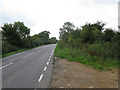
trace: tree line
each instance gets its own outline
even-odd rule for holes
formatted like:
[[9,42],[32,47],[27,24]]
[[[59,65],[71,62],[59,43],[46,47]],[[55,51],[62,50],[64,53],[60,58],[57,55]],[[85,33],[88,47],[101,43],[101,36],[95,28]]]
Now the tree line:
[[[71,50],[76,49],[80,52],[84,53],[84,54],[92,56],[96,56],[104,59],[107,58],[120,58],[120,32],[114,30],[110,28],[104,28],[104,27],[106,24],[101,21],[97,21],[96,23],[90,24],[92,23],[87,23],[79,28],[75,28],[75,25],[73,23],[69,22],[65,22],[63,26],[59,29],[59,31],[60,37],[59,35],[60,40],[58,45],[60,49],[71,48]],[[74,58],[74,55],[73,56]]]
[[26,26],[25,26],[23,22],[15,22],[12,24],[5,23],[2,27],[1,25],[2,31],[1,30],[2,36],[2,54],[4,54],[14,51],[21,49],[26,49],[36,47],[42,45],[48,44],[52,44],[57,43],[57,41],[56,37],[52,37],[52,38],[49,37],[50,33],[49,31],[43,31],[38,34],[36,34],[32,36],[30,36],[30,28],[29,28]]

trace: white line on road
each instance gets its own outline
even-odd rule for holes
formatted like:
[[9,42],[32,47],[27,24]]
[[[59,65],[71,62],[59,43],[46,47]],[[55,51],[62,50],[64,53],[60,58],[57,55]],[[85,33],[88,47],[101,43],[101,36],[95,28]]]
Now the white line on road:
[[27,55],[28,56],[24,56],[23,59],[29,56]]
[[44,69],[44,72],[47,68],[46,66]]
[[39,83],[42,79],[43,75],[42,73],[38,81]]
[[52,57],[52,52],[51,55]]
[[23,57],[23,59],[33,54],[34,53],[31,53]]
[[0,69],[4,68],[14,63],[12,62],[8,64],[7,64],[2,67],[0,67]]
[[53,48],[52,55],[54,53],[54,49]]
[[49,60],[50,62],[50,59]]
[[53,54],[53,50],[52,53],[50,54]]
[[51,59],[51,56],[50,57]]
[[47,66],[49,63],[50,62],[47,62]]

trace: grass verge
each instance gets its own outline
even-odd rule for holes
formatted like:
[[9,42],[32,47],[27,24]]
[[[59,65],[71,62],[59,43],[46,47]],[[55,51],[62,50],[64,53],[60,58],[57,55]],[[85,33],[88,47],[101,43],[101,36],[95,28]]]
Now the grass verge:
[[21,52],[28,50],[29,49],[22,49],[8,53],[2,55],[2,58],[5,57],[15,54]]
[[80,50],[76,49],[72,49],[68,48],[62,49],[59,48],[57,44],[55,51],[55,55],[58,57],[68,59],[70,61],[76,61],[86,65],[89,66],[93,67],[93,68],[101,71],[102,70],[103,71],[110,70],[111,72],[112,68],[118,68],[118,59],[113,58],[115,59],[107,58],[103,59],[103,58],[96,56],[91,56],[88,54],[82,53]]
[[[11,52],[4,54],[1,56],[0,57],[0,58],[3,57],[1,58],[5,57],[15,54],[21,52],[32,49],[34,48],[28,48],[26,49],[21,49]],[[33,47],[35,48],[39,47],[38,45],[37,47]],[[43,46],[45,45],[41,45],[39,46]]]

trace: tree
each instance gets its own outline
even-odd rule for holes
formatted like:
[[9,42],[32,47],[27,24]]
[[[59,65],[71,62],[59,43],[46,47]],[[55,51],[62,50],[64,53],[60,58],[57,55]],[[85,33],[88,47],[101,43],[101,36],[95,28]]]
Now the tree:
[[82,25],[82,29],[81,34],[80,33],[82,43],[91,43],[91,44],[95,42],[99,37],[101,33],[104,28],[103,28],[105,24],[101,22],[98,22],[98,20],[95,24],[91,24],[89,23],[83,26]]
[[65,22],[62,28],[58,29],[61,31],[59,31],[60,37],[59,36],[60,39],[64,38],[64,36],[69,34],[70,33],[71,33],[75,26],[71,23],[69,22]]
[[106,42],[111,42],[113,37],[114,37],[115,33],[112,29],[109,28],[105,30],[103,36],[103,40]]
[[57,42],[57,41],[56,37],[52,37],[50,40],[51,45],[52,44],[56,44]]
[[38,35],[41,41],[43,41],[43,44],[49,44],[50,43],[49,40],[49,36],[50,32],[48,31],[41,31],[43,32],[39,33],[39,35]]
[[14,22],[14,24],[4,24],[4,26],[2,26],[2,35],[3,41],[6,41],[13,45],[15,45],[19,47],[24,47],[24,43],[23,45],[24,41],[24,40],[28,35],[29,37],[30,31],[30,29],[25,26],[23,22]]
[[13,26],[16,32],[19,33],[20,38],[22,39],[28,36],[29,36],[30,32],[30,29],[25,26],[23,22],[15,22]]

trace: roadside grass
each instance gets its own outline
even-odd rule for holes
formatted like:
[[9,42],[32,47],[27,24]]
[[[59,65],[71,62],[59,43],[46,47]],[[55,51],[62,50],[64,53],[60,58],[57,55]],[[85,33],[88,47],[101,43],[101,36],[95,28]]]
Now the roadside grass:
[[[91,67],[100,71],[103,71],[110,70],[111,72],[112,68],[118,68],[118,59],[112,58],[106,58],[104,59],[98,56],[90,56],[89,54],[81,52],[80,50],[76,49],[69,48],[61,49],[57,46],[59,45],[57,45],[55,50],[55,54],[57,57],[64,58],[70,61],[74,61],[79,62],[88,66],[92,66]],[[119,67],[120,69],[120,66]]]
[[21,52],[28,50],[29,49],[19,49],[19,50],[8,53],[2,55],[2,58],[5,57],[15,54]]
[[[4,54],[1,55],[0,58],[6,57],[11,55],[25,51],[35,48],[40,47],[38,46],[36,46],[36,47],[24,49],[20,49],[15,51]],[[39,46],[44,46],[46,44],[42,45]]]

